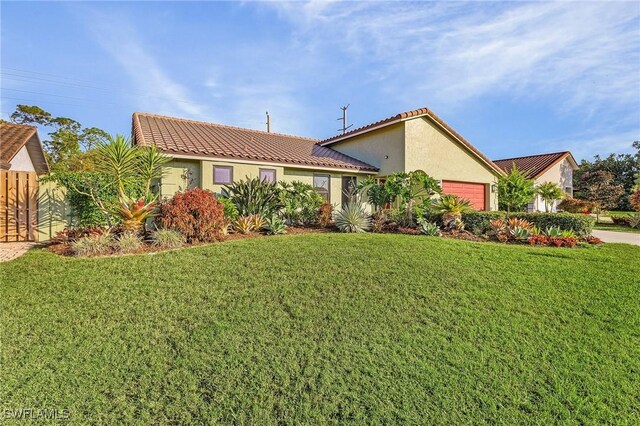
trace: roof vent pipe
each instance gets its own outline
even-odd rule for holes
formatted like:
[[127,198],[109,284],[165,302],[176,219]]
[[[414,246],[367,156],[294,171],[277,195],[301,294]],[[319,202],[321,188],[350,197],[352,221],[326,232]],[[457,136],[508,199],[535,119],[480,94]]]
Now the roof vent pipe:
[[268,110],[266,113],[266,130],[269,134],[270,132],[270,116]]

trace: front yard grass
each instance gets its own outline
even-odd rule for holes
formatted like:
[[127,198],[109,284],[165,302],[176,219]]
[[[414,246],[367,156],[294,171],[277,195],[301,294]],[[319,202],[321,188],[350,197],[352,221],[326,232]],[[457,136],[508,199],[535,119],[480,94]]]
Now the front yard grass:
[[603,223],[596,223],[593,229],[620,232],[624,232],[640,234],[640,229],[632,228],[628,226],[619,225],[615,224]]
[[640,415],[640,247],[612,244],[586,249],[535,248],[401,235],[316,234],[252,239],[150,255],[87,259],[62,258],[40,249],[1,266],[1,318],[0,409],[27,408],[69,409],[71,424],[168,423],[286,424],[363,423],[438,424],[568,424],[636,423]]

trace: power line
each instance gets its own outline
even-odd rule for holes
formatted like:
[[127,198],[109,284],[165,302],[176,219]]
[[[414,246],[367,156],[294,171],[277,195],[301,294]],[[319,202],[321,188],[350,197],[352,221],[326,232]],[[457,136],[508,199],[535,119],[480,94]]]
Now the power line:
[[[94,83],[86,80],[82,80],[50,74],[16,69],[14,68],[4,67],[4,69],[13,71],[30,73],[40,75],[66,80],[69,81],[62,81],[30,76],[4,72],[0,72],[0,74],[7,75],[6,79],[11,79],[16,80],[16,76],[24,80],[17,80],[19,81],[30,80],[47,82],[64,86],[68,86],[82,88],[88,88],[113,93],[114,91],[125,92],[121,89],[112,87],[110,88],[93,85]],[[193,102],[181,99],[174,99],[160,96],[150,95],[148,93],[132,91],[127,91],[126,94],[134,94],[152,99],[160,99],[168,101],[196,105],[202,105],[199,103]],[[92,85],[78,84],[77,81],[85,83],[92,83]]]
[[86,100],[86,98],[80,98],[61,95],[52,94],[40,92],[30,91],[17,89],[7,88],[3,88],[0,90],[6,90],[19,92],[26,93],[41,95],[46,96],[50,96],[64,98],[76,100]]

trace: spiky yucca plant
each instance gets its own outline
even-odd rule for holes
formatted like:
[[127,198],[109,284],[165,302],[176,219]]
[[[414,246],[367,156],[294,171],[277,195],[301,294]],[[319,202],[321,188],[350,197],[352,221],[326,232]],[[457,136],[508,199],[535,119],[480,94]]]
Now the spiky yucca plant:
[[348,203],[339,211],[335,215],[335,223],[340,231],[350,233],[363,233],[368,231],[371,227],[371,219],[361,203],[355,202],[351,203]]

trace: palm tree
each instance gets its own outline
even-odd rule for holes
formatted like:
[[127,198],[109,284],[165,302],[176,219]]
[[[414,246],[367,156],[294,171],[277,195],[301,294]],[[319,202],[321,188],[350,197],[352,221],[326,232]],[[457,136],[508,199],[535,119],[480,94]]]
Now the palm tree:
[[451,229],[455,228],[461,230],[465,227],[462,221],[462,213],[468,212],[473,210],[470,200],[458,197],[457,195],[449,194],[443,194],[434,204],[434,211],[444,214],[442,215],[443,226],[447,229]]
[[562,199],[564,195],[564,193],[560,187],[556,183],[550,182],[544,182],[536,187],[536,192],[545,203],[545,211],[548,212],[555,201]]

